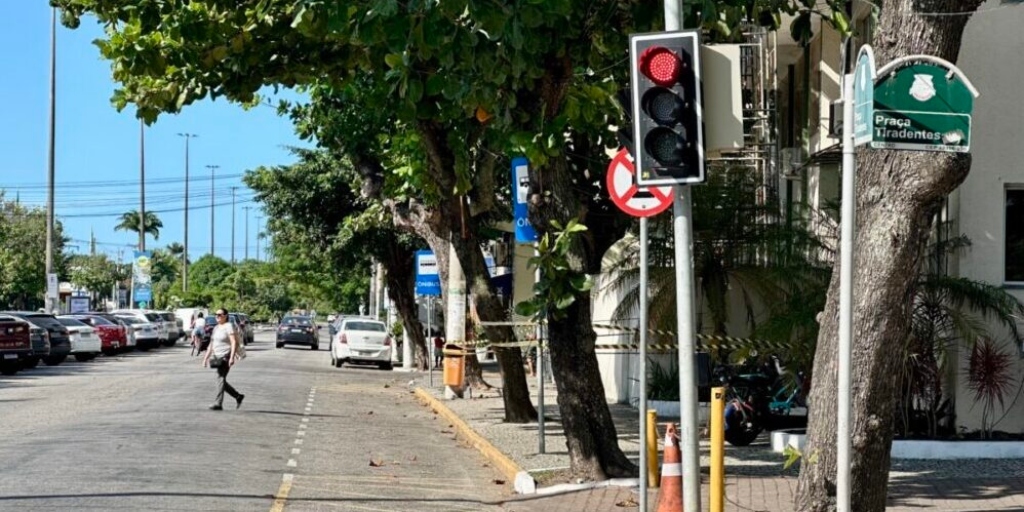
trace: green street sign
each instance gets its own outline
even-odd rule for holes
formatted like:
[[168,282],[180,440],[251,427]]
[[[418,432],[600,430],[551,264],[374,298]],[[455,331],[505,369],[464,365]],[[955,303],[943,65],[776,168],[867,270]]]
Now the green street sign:
[[871,148],[952,152],[967,152],[970,148],[973,101],[978,92],[955,66],[939,58],[928,56],[911,56],[895,60],[881,69],[874,88],[873,112],[871,116]]
[[969,146],[971,115],[963,114],[875,110],[873,115],[875,135],[871,144],[872,148],[955,152],[968,152]]
[[864,45],[860,50],[854,75],[854,91],[853,95],[854,109],[853,129],[855,147],[871,142],[873,125],[872,124],[874,100],[875,79],[876,75],[875,62],[872,48],[868,45]]

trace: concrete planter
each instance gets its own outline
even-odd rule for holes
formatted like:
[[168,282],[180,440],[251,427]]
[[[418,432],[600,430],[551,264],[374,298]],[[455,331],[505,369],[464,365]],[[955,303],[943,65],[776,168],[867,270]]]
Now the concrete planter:
[[[656,411],[658,418],[680,418],[680,401],[648,400],[648,410]],[[701,423],[707,422],[709,417],[709,404],[705,403],[698,403],[698,421]]]
[[[919,459],[942,460],[969,459],[1015,459],[1024,458],[1024,441],[956,441],[934,440],[895,440],[890,453],[893,459]],[[787,445],[803,451],[806,437],[805,429],[791,429],[772,432],[771,437],[772,450],[777,453],[783,453]]]

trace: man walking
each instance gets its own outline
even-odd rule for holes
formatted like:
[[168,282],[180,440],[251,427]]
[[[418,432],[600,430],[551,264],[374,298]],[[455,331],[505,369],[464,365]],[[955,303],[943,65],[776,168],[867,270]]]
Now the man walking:
[[237,361],[237,357],[239,344],[238,335],[233,325],[229,320],[226,309],[221,308],[216,313],[217,324],[212,333],[210,345],[204,358],[203,364],[217,370],[218,380],[218,389],[214,403],[208,409],[215,410],[222,410],[223,401],[225,392],[236,400],[236,409],[241,405],[245,395],[237,392],[226,380],[230,369]]

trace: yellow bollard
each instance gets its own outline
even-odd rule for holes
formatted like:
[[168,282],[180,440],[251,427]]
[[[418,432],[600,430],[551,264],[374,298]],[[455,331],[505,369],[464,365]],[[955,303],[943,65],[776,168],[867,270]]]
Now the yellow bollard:
[[659,465],[658,449],[657,440],[658,436],[657,423],[657,413],[653,410],[647,410],[647,425],[646,440],[647,458],[648,484],[650,488],[659,488],[660,484]]
[[725,387],[715,387],[711,390],[710,419],[711,438],[710,481],[710,512],[724,512],[724,482],[725,478],[724,457],[724,423]]

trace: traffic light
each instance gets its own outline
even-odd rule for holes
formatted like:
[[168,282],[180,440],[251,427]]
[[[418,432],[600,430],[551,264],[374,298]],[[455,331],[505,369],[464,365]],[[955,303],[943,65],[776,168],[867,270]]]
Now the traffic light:
[[703,183],[705,175],[700,77],[700,34],[696,30],[630,35],[631,83],[631,96],[633,120],[634,162],[639,185],[667,185]]

